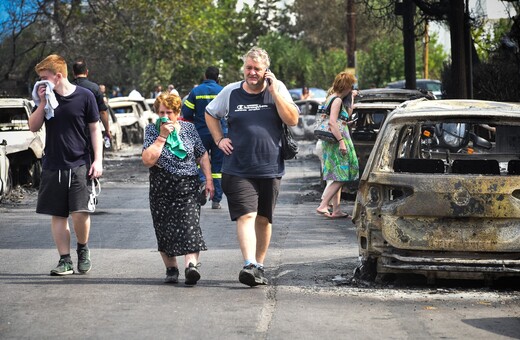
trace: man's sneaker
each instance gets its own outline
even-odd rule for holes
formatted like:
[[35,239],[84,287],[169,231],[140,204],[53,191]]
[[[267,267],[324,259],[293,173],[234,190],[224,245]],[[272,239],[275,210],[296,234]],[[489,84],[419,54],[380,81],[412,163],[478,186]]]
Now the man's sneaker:
[[185,269],[185,284],[188,285],[195,285],[197,282],[201,277],[198,267],[200,266],[200,263],[196,265],[190,262],[188,267],[186,268]]
[[221,204],[218,202],[213,201],[212,204],[212,209],[221,209]]
[[263,266],[259,266],[258,268],[257,266],[258,273],[258,277],[262,280],[262,284],[265,285],[269,284],[268,283],[268,279],[266,278],[265,277],[264,272],[264,268]]
[[166,283],[178,283],[179,270],[175,267],[171,267],[166,269],[166,277],[164,281]]
[[74,273],[73,267],[73,263],[71,261],[67,261],[63,259],[60,259],[57,267],[56,268],[51,270],[50,275],[53,276],[61,276],[70,275]]
[[263,275],[263,268],[261,274],[257,267],[253,263],[243,267],[239,274],[239,281],[243,284],[247,285],[251,287],[259,285],[267,285],[267,280]]
[[89,249],[82,248],[84,249],[79,249],[77,250],[78,260],[78,271],[82,274],[89,272],[91,268],[90,253]]

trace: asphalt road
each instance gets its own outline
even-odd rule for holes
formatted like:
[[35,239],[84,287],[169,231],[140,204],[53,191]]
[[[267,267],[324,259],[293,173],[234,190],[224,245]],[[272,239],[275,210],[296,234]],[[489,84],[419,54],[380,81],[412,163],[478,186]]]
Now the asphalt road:
[[[449,283],[433,286],[404,281],[378,285],[353,281],[352,274],[358,262],[354,226],[347,220],[329,220],[314,213],[320,194],[318,186],[318,159],[311,155],[313,143],[302,143],[302,157],[289,162],[276,212],[271,247],[265,264],[270,286],[250,288],[238,283],[238,273],[242,265],[234,224],[229,219],[226,201],[222,210],[212,210],[208,204],[202,208],[201,217],[203,231],[209,250],[201,255],[201,281],[194,287],[185,286],[182,279],[178,285],[163,285],[164,269],[156,245],[148,203],[147,171],[138,159],[139,147],[127,148],[117,155],[108,155],[97,212],[93,215],[90,244],[93,268],[87,275],[74,275],[61,278],[48,275],[59,259],[50,233],[49,217],[35,214],[35,191],[20,189],[12,200],[0,204],[0,339],[90,338],[97,339],[315,339],[469,339],[520,339],[520,299],[517,287],[488,288],[479,283]],[[347,212],[352,210],[352,202],[345,201]]]

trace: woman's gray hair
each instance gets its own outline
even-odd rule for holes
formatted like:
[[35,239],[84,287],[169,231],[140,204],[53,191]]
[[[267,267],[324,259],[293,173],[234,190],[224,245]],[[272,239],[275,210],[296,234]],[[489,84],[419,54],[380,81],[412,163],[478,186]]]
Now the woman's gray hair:
[[256,61],[260,61],[264,63],[268,69],[270,65],[270,59],[268,54],[265,50],[255,46],[250,49],[242,58],[243,61],[245,65],[245,63],[248,58],[250,58]]

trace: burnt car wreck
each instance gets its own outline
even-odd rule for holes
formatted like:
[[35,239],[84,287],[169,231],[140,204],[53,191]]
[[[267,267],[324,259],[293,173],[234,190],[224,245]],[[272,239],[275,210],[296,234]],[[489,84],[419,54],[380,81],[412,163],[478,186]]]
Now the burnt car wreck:
[[424,275],[430,283],[439,278],[478,279],[491,280],[508,276],[520,276],[520,105],[470,100],[430,101],[420,99],[402,104],[385,121],[361,178],[353,214],[362,264],[360,268],[365,278],[373,279],[385,273],[412,273]]

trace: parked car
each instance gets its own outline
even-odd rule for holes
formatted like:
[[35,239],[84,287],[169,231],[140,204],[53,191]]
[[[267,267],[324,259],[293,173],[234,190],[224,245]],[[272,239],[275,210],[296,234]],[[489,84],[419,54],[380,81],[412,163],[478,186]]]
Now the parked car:
[[9,194],[12,188],[12,179],[10,167],[9,160],[7,156],[6,149],[7,142],[4,139],[0,144],[0,202]]
[[[356,152],[358,159],[360,176],[363,171],[367,161],[374,146],[380,128],[388,115],[402,103],[406,101],[421,98],[434,99],[431,93],[426,91],[399,89],[378,88],[374,89],[359,90],[359,95],[355,97],[355,104],[350,125],[350,133]],[[343,187],[343,191],[354,193],[357,191],[359,180],[346,183]],[[316,153],[322,162],[321,150],[321,146],[317,144]],[[322,188],[326,185],[322,180]],[[323,168],[323,163],[320,167]]]
[[149,102],[142,96],[137,94],[137,92],[132,92],[129,96],[125,97],[118,97],[110,98],[108,102],[128,101],[132,101],[138,104],[139,108],[140,108],[139,113],[150,123],[155,123],[158,117],[158,116],[153,110],[153,104],[149,106]]
[[300,114],[299,119],[297,125],[289,127],[291,132],[295,139],[301,139],[314,140],[314,127],[316,119],[316,115],[318,108],[323,102],[323,100],[315,99],[308,99],[306,100],[296,100],[295,103],[300,109]]
[[430,283],[439,278],[480,279],[493,280],[504,276],[520,276],[520,143],[520,105],[516,104],[471,100],[446,100],[440,101],[419,99],[403,103],[386,118],[360,180],[353,215],[361,258],[360,274],[371,280],[387,273],[412,273],[424,275]]
[[[114,151],[118,151],[122,148],[123,138],[123,133],[122,128],[120,124],[114,111],[110,105],[108,105],[108,116],[110,132],[112,137],[111,143],[110,150]],[[104,134],[105,129],[103,124],[101,122],[100,125],[101,129]]]
[[[327,95],[327,91],[323,89],[312,87],[308,89],[311,95],[310,99],[314,99],[320,101],[322,101],[326,99]],[[302,99],[301,98],[302,92],[302,88],[294,88],[288,90],[291,95],[291,96],[294,101]]]
[[123,136],[123,140],[129,144],[136,143],[138,144],[143,142],[145,128],[149,121],[145,118],[141,109],[136,102],[130,101],[112,100],[116,98],[109,99],[109,106],[114,110],[117,120],[122,128]]
[[9,160],[13,185],[31,185],[38,187],[40,182],[41,170],[41,160],[43,155],[45,139],[45,130],[44,126],[37,132],[31,132],[28,123],[29,117],[33,109],[33,105],[31,101],[21,98],[0,98],[0,141],[6,140],[6,153]]
[[[429,91],[433,93],[437,99],[443,99],[443,90],[441,81],[437,80],[427,79],[416,79],[416,85],[417,89]],[[389,83],[387,86],[388,88],[392,88],[405,89],[405,80],[401,80]]]

